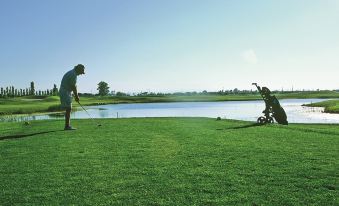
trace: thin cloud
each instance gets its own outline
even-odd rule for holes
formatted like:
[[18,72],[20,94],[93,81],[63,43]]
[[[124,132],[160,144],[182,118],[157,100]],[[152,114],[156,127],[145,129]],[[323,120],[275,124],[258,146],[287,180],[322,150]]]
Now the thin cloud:
[[253,49],[249,49],[245,51],[242,54],[242,58],[243,58],[245,62],[252,64],[257,64],[258,60],[257,61],[257,56],[254,50]]

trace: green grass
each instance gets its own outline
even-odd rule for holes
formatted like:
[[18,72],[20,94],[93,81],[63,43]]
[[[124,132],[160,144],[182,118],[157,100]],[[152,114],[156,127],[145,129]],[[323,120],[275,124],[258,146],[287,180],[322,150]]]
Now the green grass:
[[[163,102],[180,102],[225,101],[238,101],[257,100],[261,100],[260,94],[246,95],[240,95],[203,95],[181,96],[156,96],[138,97],[134,96],[126,97],[81,97],[81,103],[84,105],[115,104],[120,103],[140,103]],[[55,96],[53,97],[27,97],[0,99],[0,115],[23,114],[40,113],[61,111],[59,101],[59,97]],[[280,99],[303,98],[339,98],[339,93],[331,91],[320,91],[318,92],[302,92],[286,93],[280,94],[281,93],[274,94]],[[74,102],[75,110],[78,105]]]
[[329,100],[327,101],[319,102],[317,103],[307,104],[307,106],[318,107],[325,107],[324,112],[329,113],[339,113],[339,100]]
[[21,123],[0,122],[0,201],[2,205],[161,205],[338,205],[339,155],[339,125],[318,125],[294,124],[287,126],[274,125],[258,126],[248,122],[226,120],[218,121],[206,118],[135,118],[133,119],[106,119],[98,120],[104,126],[96,127],[90,120],[74,120],[73,125],[78,127],[78,131],[62,131],[64,121],[35,121],[26,126]]

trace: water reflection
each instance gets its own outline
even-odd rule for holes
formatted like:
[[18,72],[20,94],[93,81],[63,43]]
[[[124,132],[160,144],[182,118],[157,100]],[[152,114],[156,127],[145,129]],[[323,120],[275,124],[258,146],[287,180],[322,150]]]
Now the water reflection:
[[[88,106],[86,108],[93,118],[119,118],[142,117],[209,117],[214,118],[218,117],[232,119],[255,121],[260,116],[265,106],[263,101],[230,101],[226,102],[186,102],[164,103],[149,103],[127,104],[102,105],[98,106]],[[313,103],[325,100],[323,99],[290,99],[280,101],[288,116],[288,121],[291,123],[339,123],[339,115],[323,113],[323,108],[313,108],[301,106],[313,102]],[[19,116],[11,116],[2,118],[2,121],[27,121],[47,119],[64,119],[64,114],[58,114]],[[71,114],[72,118],[77,119],[81,119],[88,118],[86,112],[79,110],[81,111],[76,111]]]

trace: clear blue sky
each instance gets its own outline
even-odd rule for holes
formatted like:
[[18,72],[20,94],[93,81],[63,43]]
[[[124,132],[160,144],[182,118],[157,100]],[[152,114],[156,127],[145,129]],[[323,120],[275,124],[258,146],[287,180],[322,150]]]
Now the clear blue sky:
[[13,85],[17,87],[28,87],[31,80],[35,81],[38,89],[52,88],[54,82],[59,86],[63,74],[79,63],[84,63],[87,74],[78,78],[79,92],[96,92],[96,84],[102,80],[108,82],[111,89],[128,92],[151,91],[192,91],[228,89],[252,89],[251,82],[267,85],[274,89],[304,88],[309,89],[339,89],[339,1],[335,0],[199,0],[62,0],[55,1],[48,0],[0,0],[0,86]]

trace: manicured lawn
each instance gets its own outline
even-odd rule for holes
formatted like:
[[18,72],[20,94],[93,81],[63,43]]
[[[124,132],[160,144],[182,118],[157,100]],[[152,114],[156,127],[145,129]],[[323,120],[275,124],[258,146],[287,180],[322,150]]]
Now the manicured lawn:
[[62,131],[64,121],[36,121],[26,126],[22,123],[0,123],[0,205],[175,205],[338,205],[339,159],[339,125],[305,125],[297,124],[286,126],[275,125],[261,126],[248,122],[225,120],[220,121],[204,118],[137,118],[135,119],[106,119],[98,120],[103,126],[98,128],[89,120],[77,120],[72,123],[77,127],[78,131]]

